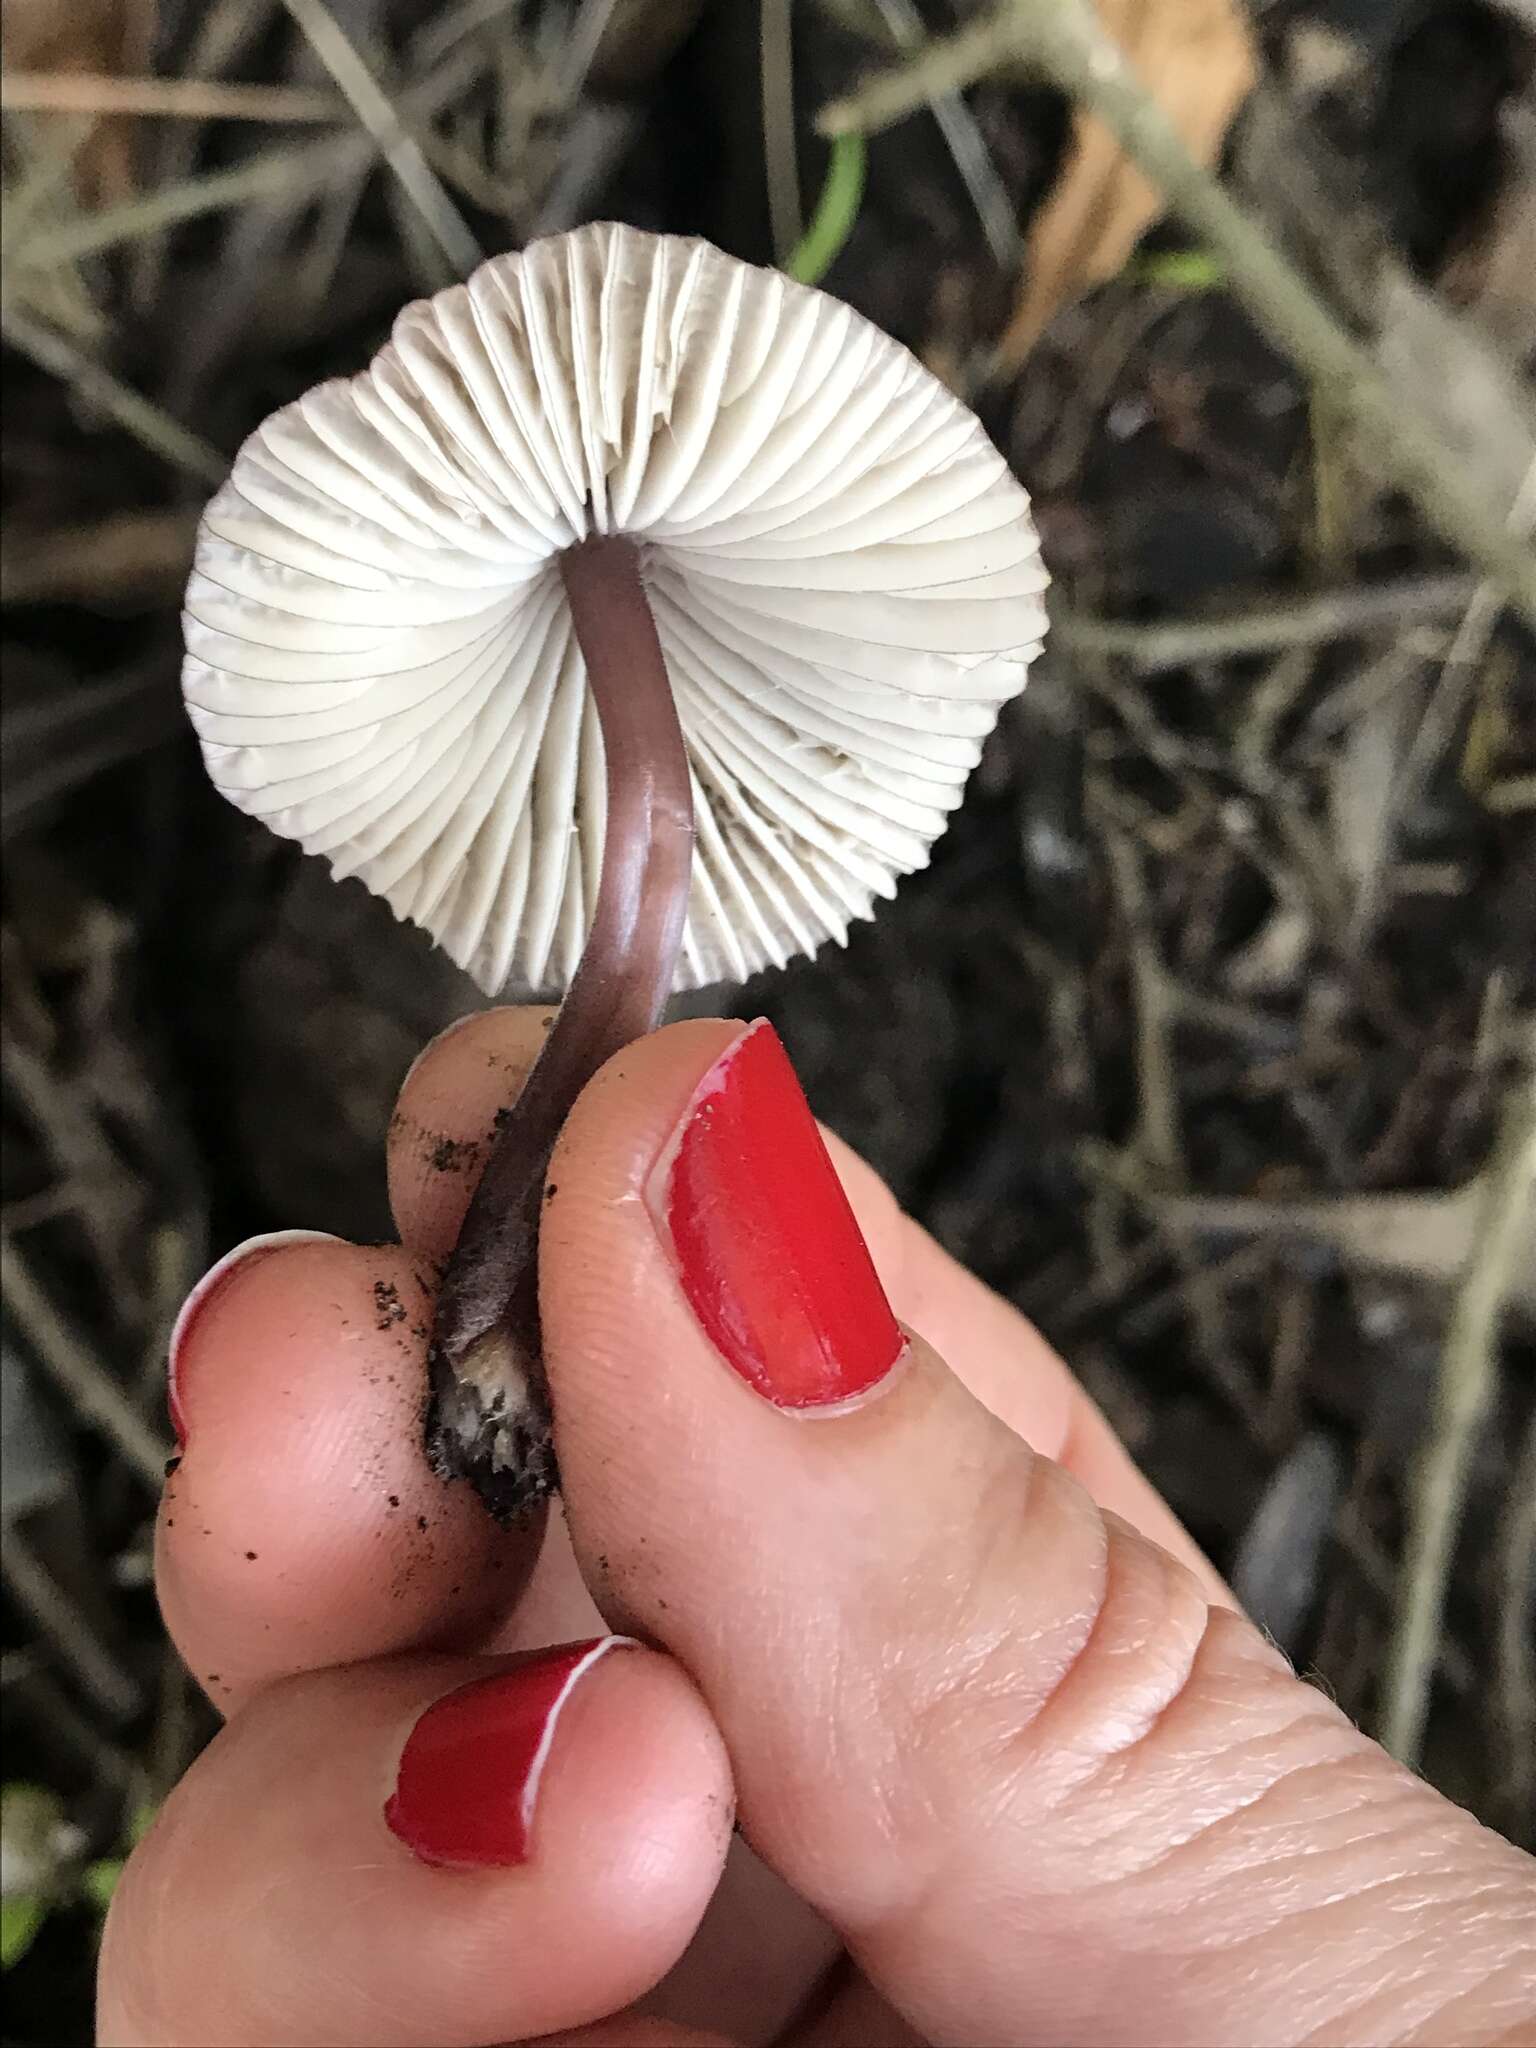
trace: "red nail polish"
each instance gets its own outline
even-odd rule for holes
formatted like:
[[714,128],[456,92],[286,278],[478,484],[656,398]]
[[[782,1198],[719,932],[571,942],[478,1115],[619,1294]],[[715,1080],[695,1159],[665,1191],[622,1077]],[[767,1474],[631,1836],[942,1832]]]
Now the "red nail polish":
[[167,1406],[178,1450],[186,1449],[186,1362],[189,1338],[201,1316],[236,1273],[268,1253],[296,1243],[334,1243],[342,1241],[327,1233],[305,1230],[289,1230],[258,1235],[239,1244],[217,1261],[194,1287],[179,1312],[170,1337],[167,1360]]
[[433,1865],[472,1868],[515,1866],[526,1861],[540,1784],[561,1712],[580,1679],[614,1646],[630,1647],[629,1638],[612,1636],[536,1653],[504,1672],[467,1684],[430,1705],[412,1728],[400,1760],[395,1789],[383,1812],[388,1827],[422,1860]]
[[905,1342],[874,1269],[870,1255],[781,1042],[770,1024],[759,1020],[737,1039],[702,1080],[652,1183],[651,1205],[674,1252],[685,1293],[702,1326],[729,1365],[765,1399],[787,1410],[824,1409],[853,1401],[883,1379],[903,1353]]

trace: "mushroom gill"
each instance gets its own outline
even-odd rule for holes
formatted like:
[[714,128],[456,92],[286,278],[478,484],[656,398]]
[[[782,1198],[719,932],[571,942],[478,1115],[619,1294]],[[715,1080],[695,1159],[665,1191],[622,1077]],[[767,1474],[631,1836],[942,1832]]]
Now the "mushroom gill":
[[569,991],[559,1022],[487,1166],[439,1300],[429,1441],[440,1470],[468,1475],[498,1514],[515,1514],[554,1485],[533,1282],[544,1163],[570,1101],[603,1058],[654,1023],[668,990],[737,979],[837,940],[929,855],[1002,704],[1020,688],[1043,631],[1044,580],[1026,495],[969,412],[900,346],[834,299],[700,243],[599,224],[488,262],[466,283],[406,308],[372,366],[285,406],[252,435],[204,516],[186,606],[185,696],[213,780],[231,800],[420,922],[488,993]]

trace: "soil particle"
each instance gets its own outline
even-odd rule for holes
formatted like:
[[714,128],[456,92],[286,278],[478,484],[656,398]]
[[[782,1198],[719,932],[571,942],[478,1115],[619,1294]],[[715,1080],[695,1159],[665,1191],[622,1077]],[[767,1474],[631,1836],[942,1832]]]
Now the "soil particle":
[[446,1136],[440,1138],[428,1155],[427,1164],[432,1171],[439,1173],[455,1173],[464,1171],[478,1160],[480,1148],[477,1142],[472,1140],[459,1140]]
[[405,1321],[407,1313],[405,1306],[400,1300],[398,1290],[393,1283],[380,1280],[374,1283],[373,1292],[376,1314],[376,1327],[381,1331],[386,1332]]

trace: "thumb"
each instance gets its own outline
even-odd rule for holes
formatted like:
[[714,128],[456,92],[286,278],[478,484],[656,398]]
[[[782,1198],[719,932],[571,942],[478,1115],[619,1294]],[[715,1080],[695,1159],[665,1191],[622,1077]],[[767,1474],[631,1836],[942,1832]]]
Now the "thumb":
[[731,1753],[743,1826],[759,1853],[835,1924],[884,1996],[932,2040],[956,2043],[1487,2042],[1536,2038],[1536,1867],[1392,1762],[1181,1562],[1113,1516],[979,1404],[930,1348],[898,1327],[808,1110],[771,1028],[687,1024],[628,1049],[585,1092],[557,1149],[543,1239],[544,1326],[569,1516],[584,1568],[613,1621],[666,1643],[703,1690]]

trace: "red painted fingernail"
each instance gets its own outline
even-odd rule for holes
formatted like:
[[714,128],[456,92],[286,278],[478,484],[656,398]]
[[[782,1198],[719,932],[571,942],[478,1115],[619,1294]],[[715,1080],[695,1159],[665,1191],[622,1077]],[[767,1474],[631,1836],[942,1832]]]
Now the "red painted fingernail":
[[292,1244],[312,1242],[334,1243],[341,1241],[327,1233],[305,1230],[290,1230],[255,1236],[227,1252],[198,1282],[184,1302],[172,1330],[167,1356],[167,1398],[168,1410],[178,1449],[185,1449],[187,1437],[186,1410],[186,1363],[189,1339],[198,1320],[235,1274],[266,1254]]
[[430,1864],[469,1868],[514,1866],[526,1862],[540,1784],[561,1713],[580,1679],[613,1647],[635,1647],[628,1637],[612,1636],[536,1653],[503,1673],[469,1683],[435,1702],[417,1721],[405,1743],[394,1791],[383,1811],[388,1827],[422,1860]]
[[853,1402],[882,1381],[905,1351],[905,1341],[783,1046],[771,1025],[762,1019],[738,1037],[704,1077],[657,1168],[647,1198],[696,1316],[727,1363],[760,1395],[786,1411],[823,1411]]

